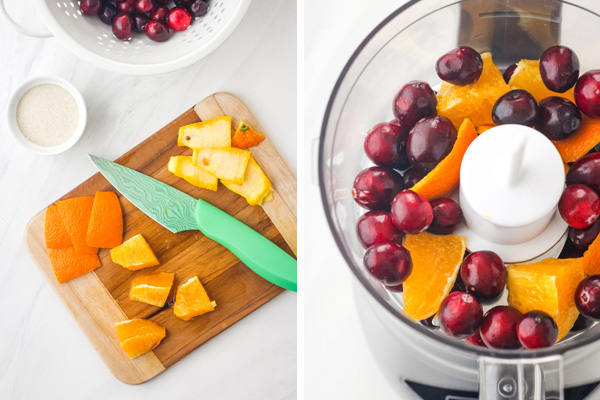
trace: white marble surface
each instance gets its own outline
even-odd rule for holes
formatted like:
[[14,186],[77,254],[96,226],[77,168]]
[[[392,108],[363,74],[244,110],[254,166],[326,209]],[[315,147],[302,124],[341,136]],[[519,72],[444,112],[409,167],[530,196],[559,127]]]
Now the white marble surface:
[[[106,72],[78,59],[55,39],[31,39],[13,32],[4,22],[0,23],[0,112],[5,112],[9,93],[26,78],[40,74],[55,74],[72,82],[81,92],[87,103],[89,117],[87,129],[81,141],[68,152],[52,157],[36,156],[23,149],[9,136],[4,118],[0,123],[0,301],[4,310],[0,331],[0,399],[7,399],[240,399],[296,399],[296,294],[286,292],[202,346],[156,378],[144,385],[128,386],[113,377],[28,256],[22,238],[25,225],[31,216],[94,173],[94,168],[85,155],[90,152],[110,159],[116,158],[206,96],[216,91],[229,91],[238,95],[249,105],[292,169],[296,171],[296,7],[295,1],[255,0],[238,28],[221,47],[205,59],[183,70],[156,76],[135,77]],[[31,0],[6,0],[8,8],[18,19],[31,26],[39,23]]]

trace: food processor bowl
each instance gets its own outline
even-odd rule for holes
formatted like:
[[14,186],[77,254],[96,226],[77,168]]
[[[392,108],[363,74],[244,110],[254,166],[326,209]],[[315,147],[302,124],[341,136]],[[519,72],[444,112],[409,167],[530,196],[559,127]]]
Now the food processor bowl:
[[[521,59],[537,59],[548,46],[563,44],[573,49],[579,56],[582,73],[600,65],[600,56],[597,50],[600,39],[600,5],[593,0],[580,0],[576,3],[556,0],[422,0],[409,2],[388,17],[368,35],[352,56],[339,77],[328,104],[322,128],[319,152],[319,176],[323,203],[330,227],[340,250],[361,285],[376,304],[376,313],[384,325],[396,333],[399,345],[409,346],[429,357],[432,368],[442,368],[449,374],[455,373],[479,384],[480,399],[496,399],[563,398],[563,386],[572,382],[563,382],[564,370],[576,364],[584,346],[593,347],[600,342],[600,323],[582,332],[572,333],[552,347],[538,350],[499,350],[472,346],[424,326],[408,317],[402,310],[402,295],[387,290],[367,273],[362,262],[364,251],[356,235],[356,221],[366,211],[356,205],[350,192],[356,174],[371,164],[363,151],[364,136],[376,123],[393,119],[392,100],[401,86],[412,80],[424,80],[435,88],[441,82],[434,69],[438,57],[457,46],[468,45],[481,52],[491,51],[496,65],[502,70]],[[600,379],[600,369],[594,372],[596,381]]]

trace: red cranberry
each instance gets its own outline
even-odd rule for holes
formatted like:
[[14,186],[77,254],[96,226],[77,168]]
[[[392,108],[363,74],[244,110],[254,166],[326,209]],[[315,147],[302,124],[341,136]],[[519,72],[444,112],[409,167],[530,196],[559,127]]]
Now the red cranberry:
[[454,201],[448,198],[439,198],[431,201],[434,217],[432,222],[428,229],[429,232],[442,235],[451,234],[462,219],[462,211],[459,205]]
[[98,13],[98,16],[100,20],[104,23],[108,25],[112,25],[112,22],[118,13],[116,6],[109,2],[102,4]]
[[520,342],[526,349],[536,349],[549,347],[556,343],[558,337],[559,331],[556,323],[550,315],[542,311],[530,311],[522,316],[518,322],[516,327],[517,331],[517,335]]
[[458,338],[465,338],[474,334],[479,328],[483,315],[482,306],[475,297],[470,294],[462,292],[455,292],[448,295],[441,303],[438,313],[440,327],[447,335]]
[[112,32],[118,39],[122,40],[126,40],[130,39],[133,31],[134,22],[130,15],[121,13],[116,16],[113,20],[112,25]]
[[583,256],[583,251],[577,248],[569,238],[566,242],[558,258],[561,259],[578,258]]
[[570,331],[571,332],[578,332],[586,329],[590,327],[594,324],[594,320],[590,319],[586,317],[581,314],[579,314],[579,315]]
[[411,164],[420,166],[428,170],[432,169],[451,152],[457,137],[457,133],[456,129],[450,120],[444,117],[437,116],[421,119],[413,128],[409,133],[407,143],[407,152],[408,158]]
[[541,132],[551,140],[557,141],[565,139],[572,135],[579,128],[581,121],[581,114],[576,105],[567,99],[560,97],[548,97],[539,102],[537,121],[535,125],[536,129]]
[[580,250],[585,251],[598,235],[600,232],[600,217],[593,224],[588,227],[583,229],[569,228],[569,237],[571,241],[576,248]]
[[556,45],[545,50],[540,58],[540,62],[539,67],[542,80],[547,88],[555,92],[563,93],[574,86],[579,76],[579,60],[576,54],[568,47]]
[[600,198],[594,191],[587,186],[579,184],[575,184],[567,187],[564,191],[559,201],[558,206],[559,213],[569,226],[579,229],[583,229],[591,225],[600,215]]
[[364,151],[371,161],[377,165],[402,169],[408,167],[409,165],[406,153],[406,142],[408,134],[408,129],[401,123],[397,122],[395,123],[380,123],[376,125],[370,130],[365,139],[364,146]]
[[165,6],[160,6],[150,13],[150,20],[154,20],[159,21],[164,23],[167,21],[167,17],[169,12],[169,9]]
[[569,170],[566,176],[566,181],[567,185],[580,184],[586,185],[592,189],[598,194],[600,194],[600,153],[590,153],[575,162]]
[[508,92],[500,97],[496,102],[492,110],[492,118],[494,123],[498,125],[507,124],[518,124],[533,127],[537,120],[538,105],[536,100],[531,94],[524,90],[516,89]]
[[374,244],[388,242],[394,242],[401,245],[404,234],[397,229],[392,220],[391,213],[384,211],[376,211],[370,211],[361,216],[357,222],[357,233],[359,239],[365,248],[369,247]]
[[170,0],[155,0],[157,4],[157,5],[161,6],[165,6],[169,4],[172,1]]
[[482,347],[486,347],[486,346],[481,337],[479,330],[477,330],[474,334],[464,339],[464,342],[472,345]]
[[403,179],[405,188],[411,188],[415,185],[427,175],[428,171],[423,168],[419,166],[412,166],[403,172]]
[[183,31],[187,29],[190,24],[192,20],[192,16],[189,10],[185,8],[181,7],[175,7],[170,10],[168,17],[168,24],[170,28],[179,31]]
[[507,84],[517,68],[517,64],[512,64],[507,68],[503,74],[504,79]]
[[100,10],[102,6],[102,1],[100,0],[80,0],[80,9],[82,13],[86,15],[93,16],[98,15]]
[[135,0],[134,4],[135,8],[136,11],[142,13],[147,13],[153,10],[156,6],[155,1],[153,0]]
[[137,32],[141,33],[145,32],[145,28],[150,19],[146,14],[136,13],[134,15],[133,13],[134,27],[134,31]]
[[395,196],[391,204],[391,211],[393,222],[400,231],[410,234],[416,234],[425,231],[430,225],[433,219],[433,211],[430,203],[426,198],[410,190],[404,190]]
[[466,46],[462,46],[445,54],[438,59],[436,63],[436,71],[438,75],[442,80],[458,86],[463,86],[474,83],[479,79],[483,69],[483,61],[479,53],[471,47]]
[[129,14],[133,12],[135,8],[134,0],[124,0],[116,2],[116,6],[119,11],[120,12],[124,13]]
[[437,99],[434,92],[426,82],[418,81],[412,81],[402,87],[394,99],[393,106],[393,111],[396,119],[403,122],[410,130],[419,120],[426,117],[437,115],[436,105],[437,107]]
[[521,347],[517,334],[516,326],[522,315],[521,312],[509,306],[496,306],[488,311],[483,318],[480,329],[480,334],[483,341],[488,347],[499,349],[517,349]]
[[166,24],[159,21],[155,21],[151,20],[146,24],[145,28],[145,32],[148,38],[154,41],[159,42],[163,42],[169,39],[170,35],[169,29]]
[[207,14],[209,7],[208,3],[202,0],[193,0],[188,6],[188,8],[194,17],[201,17]]
[[574,90],[574,96],[576,104],[583,113],[592,118],[596,118],[600,117],[600,70],[592,70],[583,74],[578,80]]
[[412,261],[409,252],[403,246],[391,242],[376,244],[368,248],[364,256],[364,265],[373,277],[381,281],[385,286],[394,286],[400,284],[406,280],[412,271]]
[[389,286],[385,286],[386,289],[393,292],[398,293],[404,292],[403,291],[403,284],[399,284],[397,285]]
[[506,269],[502,260],[497,254],[491,251],[478,251],[470,254],[463,260],[460,270],[460,275],[468,292],[471,293],[481,300],[488,300],[493,299],[499,296],[505,288],[507,277]]
[[360,172],[354,182],[352,193],[354,200],[361,206],[367,209],[375,209],[386,210],[390,208],[390,203],[394,198],[403,188],[403,181],[401,175],[391,168],[379,167],[370,167]]
[[575,292],[575,304],[580,313],[586,317],[591,318],[596,320],[600,319],[600,275],[592,275],[581,281]]

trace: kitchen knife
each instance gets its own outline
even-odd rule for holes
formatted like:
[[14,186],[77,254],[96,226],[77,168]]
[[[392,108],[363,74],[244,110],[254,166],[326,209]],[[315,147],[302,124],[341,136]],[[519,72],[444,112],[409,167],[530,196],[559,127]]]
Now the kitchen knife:
[[141,173],[110,161],[89,154],[90,159],[109,182],[127,199],[147,215],[173,233],[190,230],[200,230],[204,235],[226,247],[247,266],[264,279],[287,290],[297,291],[297,261],[265,237],[233,217],[201,199],[196,199],[168,185]]

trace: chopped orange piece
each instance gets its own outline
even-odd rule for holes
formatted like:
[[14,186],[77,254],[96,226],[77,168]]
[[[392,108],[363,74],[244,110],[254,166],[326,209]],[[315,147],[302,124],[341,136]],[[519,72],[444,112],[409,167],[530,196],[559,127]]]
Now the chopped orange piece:
[[262,142],[265,138],[265,136],[257,132],[252,128],[248,125],[242,121],[240,121],[236,131],[231,140],[231,145],[236,148],[245,149],[256,146]]
[[88,246],[86,242],[87,231],[94,200],[94,197],[89,196],[73,198],[57,202],[57,205],[60,211],[64,227],[68,234],[76,252],[80,254],[95,254],[99,251],[97,247]]
[[194,317],[213,311],[216,306],[216,302],[210,300],[198,277],[195,276],[179,286],[176,293],[176,300],[174,306],[174,315],[185,321],[187,321]]
[[68,234],[63,225],[62,218],[59,210],[56,205],[51,205],[46,209],[45,226],[45,236],[46,248],[51,249],[61,249],[73,246]]
[[508,83],[511,89],[523,89],[530,93],[538,102],[545,98],[553,96],[557,96],[566,98],[572,102],[574,102],[574,87],[563,93],[553,92],[546,87],[541,77],[539,67],[539,60],[529,60],[523,59],[517,63],[517,66],[512,75]]
[[96,192],[87,231],[86,242],[89,246],[103,248],[112,248],[122,244],[123,232],[123,220],[121,207],[118,198],[114,192]]
[[575,304],[574,295],[578,285],[584,277],[581,258],[563,259],[548,258],[539,262],[524,264],[511,265],[507,266],[508,277],[507,281],[508,293],[508,304],[524,313],[535,310],[540,310],[549,314],[555,321],[559,329],[558,341],[564,337],[572,327],[579,314]]
[[141,234],[139,234],[129,239],[119,246],[113,248],[110,252],[112,261],[117,264],[121,265],[126,268],[134,271],[149,267],[155,266],[159,264],[159,262],[151,248],[147,242]]
[[74,247],[70,247],[62,249],[50,249],[49,256],[54,273],[59,283],[63,283],[71,280],[89,272],[101,266],[101,262],[96,254],[81,254],[77,253]]
[[478,134],[482,134],[484,132],[496,126],[494,125],[481,125],[476,128]]
[[413,270],[403,285],[404,312],[414,319],[418,321],[428,318],[436,314],[442,301],[449,293],[456,279],[466,248],[466,238],[453,235],[436,235],[425,232],[415,235],[407,235],[404,241],[404,246],[410,253],[413,264]]
[[166,335],[166,329],[162,326],[151,320],[139,319],[133,319],[116,323],[116,328],[119,342],[122,348],[131,359],[135,358],[156,348]]
[[477,82],[463,86],[456,86],[443,81],[441,87],[437,95],[437,110],[439,115],[449,118],[458,130],[465,118],[469,118],[474,126],[487,125],[493,125],[492,114],[492,108],[499,97],[508,92],[510,88],[505,82],[502,74],[493,62],[491,53],[488,52],[481,54],[484,63],[482,73]]
[[583,257],[583,270],[585,274],[589,275],[593,275],[600,274],[600,234],[589,246]]
[[581,158],[600,142],[600,119],[591,119],[583,116],[579,129],[572,135],[566,139],[553,142],[565,163],[574,162]]
[[460,169],[463,157],[468,147],[477,137],[477,133],[471,121],[467,118],[463,122],[459,129],[457,139],[451,152],[431,171],[422,179],[413,186],[412,190],[430,200],[441,197],[448,197],[456,190],[459,184],[460,173]]
[[172,273],[159,272],[159,273],[137,276],[132,282],[129,296],[130,300],[142,302],[159,307],[163,307],[167,299],[174,281],[174,274]]

